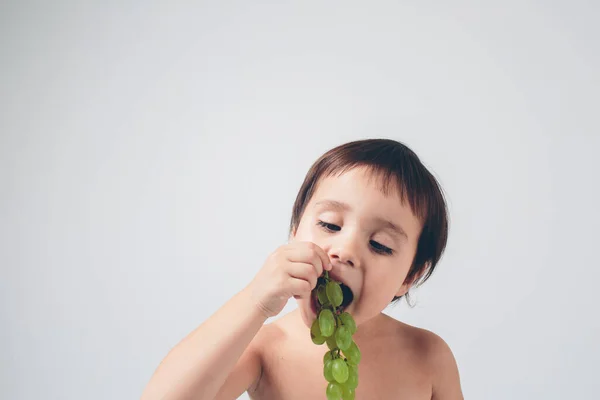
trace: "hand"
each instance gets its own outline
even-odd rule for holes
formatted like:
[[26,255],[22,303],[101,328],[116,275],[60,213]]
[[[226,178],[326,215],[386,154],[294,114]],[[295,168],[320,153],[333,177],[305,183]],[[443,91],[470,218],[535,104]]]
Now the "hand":
[[261,269],[247,287],[250,291],[251,297],[255,304],[267,318],[278,315],[292,296],[297,299],[309,298],[312,290],[316,287],[318,277],[322,275],[324,270],[331,270],[331,265],[328,256],[322,248],[311,242],[293,242],[280,247],[269,256]]

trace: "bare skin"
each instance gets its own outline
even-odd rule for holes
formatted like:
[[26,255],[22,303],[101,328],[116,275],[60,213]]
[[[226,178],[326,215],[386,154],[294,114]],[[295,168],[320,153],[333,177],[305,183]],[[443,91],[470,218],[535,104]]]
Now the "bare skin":
[[[318,186],[288,244],[271,254],[251,283],[233,297],[172,350],[160,364],[142,395],[142,400],[169,399],[234,400],[247,391],[254,400],[324,399],[326,385],[322,369],[326,345],[316,346],[310,339],[309,329],[316,315],[311,306],[310,291],[315,288],[317,277],[327,270],[332,278],[350,287],[355,298],[346,310],[354,317],[359,329],[353,337],[362,354],[356,399],[410,399],[463,400],[457,366],[451,351],[443,340],[429,331],[409,326],[382,313],[393,297],[405,295],[413,283],[405,279],[413,260],[422,226],[408,205],[395,194],[384,195],[380,185],[359,167],[338,176],[327,177]],[[264,324],[267,318],[278,315],[291,297],[297,299],[298,309],[270,324]]]
[[[381,313],[371,328],[369,340],[357,341],[363,355],[359,368],[359,386],[356,391],[356,399],[408,399],[412,400],[425,399],[463,399],[458,382],[458,374],[453,357],[446,345],[440,338],[431,332],[410,326]],[[327,349],[326,345],[318,346],[311,342],[308,331],[301,320],[297,309],[273,323],[264,326],[259,335],[258,345],[262,368],[262,377],[247,390],[251,399],[258,400],[285,399],[313,399],[324,398],[326,383],[322,374],[322,358]],[[444,374],[454,383],[444,387],[439,386]],[[439,359],[445,359],[445,363],[440,364]]]

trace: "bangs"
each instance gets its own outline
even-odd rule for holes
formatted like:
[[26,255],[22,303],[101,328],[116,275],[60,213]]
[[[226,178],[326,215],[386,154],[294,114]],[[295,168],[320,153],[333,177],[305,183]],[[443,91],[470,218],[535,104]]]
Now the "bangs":
[[[329,176],[341,175],[355,168],[365,167],[365,172],[369,182],[375,184],[386,198],[396,192],[404,207],[408,203],[412,213],[422,223],[422,228],[413,262],[406,279],[418,285],[428,279],[443,254],[447,241],[449,223],[446,203],[441,186],[413,151],[402,143],[389,139],[366,139],[347,143],[334,148],[322,155],[310,168],[300,188],[293,207],[289,230],[290,234],[296,231],[308,203],[322,179]],[[393,301],[400,299],[395,297]]]
[[425,184],[426,180],[423,176],[419,176],[417,170],[409,165],[403,165],[402,168],[389,168],[389,166],[363,162],[359,163],[355,162],[354,163],[340,164],[333,166],[328,170],[324,171],[323,177],[340,176],[356,168],[365,168],[365,173],[369,183],[374,183],[385,197],[389,197],[395,193],[399,198],[403,207],[407,202],[412,212],[423,225],[429,215],[430,199],[430,192]]

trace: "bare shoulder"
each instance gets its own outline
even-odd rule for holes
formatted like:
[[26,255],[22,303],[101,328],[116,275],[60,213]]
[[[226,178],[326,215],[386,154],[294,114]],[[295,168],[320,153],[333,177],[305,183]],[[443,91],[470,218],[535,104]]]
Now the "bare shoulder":
[[396,320],[401,334],[399,340],[403,341],[403,345],[414,351],[419,358],[424,361],[432,382],[432,399],[437,400],[456,400],[463,399],[458,368],[455,358],[448,344],[438,335],[426,329],[415,327]]
[[269,344],[273,344],[281,333],[279,329],[273,324],[265,324],[260,329],[250,344],[248,348],[257,358],[260,364],[260,373],[258,377],[248,389],[248,393],[253,393],[257,389],[262,377],[265,363],[265,356],[269,351]]
[[412,348],[418,351],[422,357],[424,357],[429,361],[436,364],[443,359],[453,356],[449,346],[440,336],[429,330],[412,326],[402,322],[398,321],[399,326],[404,340],[408,340]]
[[287,335],[286,331],[280,325],[279,320],[262,326],[251,343],[250,346],[260,362],[261,369],[260,374],[258,377],[248,389],[248,393],[253,393],[257,391],[261,383],[265,369],[269,363],[269,357],[272,357],[276,352],[276,348],[282,346],[286,339]]
[[259,331],[257,335],[256,345],[259,350],[263,352],[268,351],[274,346],[282,342],[288,337],[288,333],[285,328],[281,323],[283,318],[282,319],[263,325]]

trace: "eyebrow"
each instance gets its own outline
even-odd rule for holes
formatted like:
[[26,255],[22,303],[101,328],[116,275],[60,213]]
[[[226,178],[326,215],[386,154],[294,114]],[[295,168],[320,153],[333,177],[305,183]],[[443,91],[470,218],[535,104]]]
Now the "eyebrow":
[[390,221],[379,217],[375,217],[374,219],[387,230],[391,231],[394,234],[398,236],[403,237],[408,241],[408,237],[404,230],[400,227],[402,226],[397,225]]
[[322,205],[323,208],[334,209],[340,211],[350,211],[351,207],[346,203],[340,202],[341,201],[329,200],[323,200],[316,203],[315,202],[315,207]]
[[[395,235],[403,237],[408,241],[408,236],[401,226],[397,225],[390,221],[386,219],[379,217],[374,217],[374,220],[386,230],[390,231]],[[323,200],[315,203],[315,207],[320,206],[323,208],[336,210],[339,211],[351,211],[352,208],[346,203],[334,200]]]

